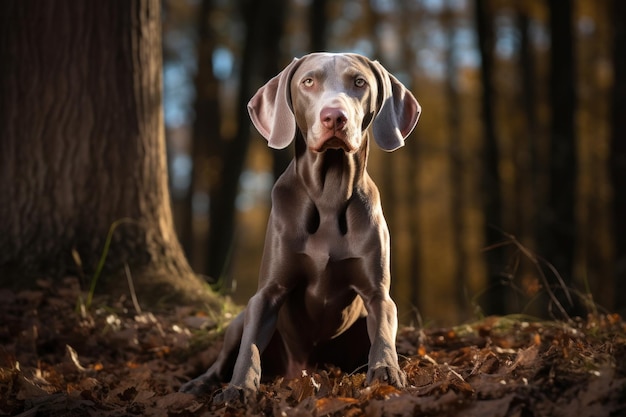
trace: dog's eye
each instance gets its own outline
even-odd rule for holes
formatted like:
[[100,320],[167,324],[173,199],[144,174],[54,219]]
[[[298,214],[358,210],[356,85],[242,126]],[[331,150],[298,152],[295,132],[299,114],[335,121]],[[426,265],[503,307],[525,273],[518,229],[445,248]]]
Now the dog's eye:
[[356,78],[354,82],[355,86],[360,88],[365,86],[366,84],[366,83],[365,79],[361,78]]
[[314,82],[313,78],[307,78],[303,80],[302,83],[305,87],[312,87],[314,83]]

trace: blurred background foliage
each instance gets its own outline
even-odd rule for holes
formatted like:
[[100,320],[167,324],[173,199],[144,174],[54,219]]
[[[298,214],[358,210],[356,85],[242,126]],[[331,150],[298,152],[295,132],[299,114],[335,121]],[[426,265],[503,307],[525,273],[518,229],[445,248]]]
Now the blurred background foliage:
[[274,180],[290,160],[292,151],[271,151],[249,122],[245,104],[256,90],[294,58],[316,50],[357,52],[378,60],[412,90],[424,109],[421,119],[405,147],[389,155],[372,146],[368,170],[380,188],[392,238],[392,295],[399,306],[401,322],[451,324],[489,314],[525,313],[540,316],[583,314],[598,309],[625,312],[626,240],[624,185],[626,178],[626,81],[625,2],[621,0],[335,0],[163,0],[164,94],[172,195],[178,233],[193,268],[242,305],[254,293],[270,205],[269,194]]

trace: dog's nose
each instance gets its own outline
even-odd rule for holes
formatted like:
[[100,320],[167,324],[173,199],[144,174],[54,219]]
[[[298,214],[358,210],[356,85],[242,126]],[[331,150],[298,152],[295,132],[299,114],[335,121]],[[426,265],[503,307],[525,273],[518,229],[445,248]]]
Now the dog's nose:
[[346,113],[343,109],[335,107],[326,107],[321,110],[320,117],[322,123],[327,129],[332,130],[338,130],[343,128],[347,122],[348,118]]

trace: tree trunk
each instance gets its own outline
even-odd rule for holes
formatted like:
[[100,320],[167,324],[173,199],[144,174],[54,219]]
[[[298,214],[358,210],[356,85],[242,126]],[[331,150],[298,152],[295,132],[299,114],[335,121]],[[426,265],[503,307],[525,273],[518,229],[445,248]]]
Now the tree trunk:
[[[490,5],[488,0],[475,0],[475,15],[481,61],[481,81],[483,89],[481,106],[484,143],[483,148],[483,201],[486,220],[485,239],[487,246],[493,245],[503,238],[499,230],[501,226],[501,197],[499,167],[499,148],[495,128],[495,123],[493,111],[493,54],[494,48],[493,19]],[[502,253],[501,249],[491,249],[486,252],[486,261],[488,273],[488,299],[484,302],[488,314],[502,314],[506,312],[506,305],[503,288],[501,282],[501,273],[503,269]]]
[[312,0],[309,9],[309,22],[310,44],[310,52],[321,52],[326,51],[327,36],[326,32],[328,19],[326,11],[327,5],[327,0]]
[[[420,174],[417,162],[421,156],[419,131],[414,131],[406,146],[407,174],[406,197],[408,201],[406,205],[409,234],[409,246],[408,251],[410,259],[408,266],[408,273],[399,277],[410,291],[405,296],[414,312],[418,310],[420,295],[419,290],[423,280],[419,273],[421,267],[423,263],[419,237],[421,233],[420,217],[416,208],[420,203],[418,192]],[[403,55],[405,59],[403,66],[412,75],[411,82],[407,87],[418,95],[416,76],[417,70],[415,69],[416,53],[408,42],[404,42],[404,51]],[[410,37],[412,24],[416,15],[411,13],[411,8],[403,6],[404,15],[402,22],[403,36]]]
[[207,273],[214,279],[222,278],[228,269],[229,259],[234,239],[236,207],[235,202],[239,186],[239,178],[242,171],[248,150],[250,137],[250,122],[246,105],[260,84],[256,84],[257,79],[266,82],[261,69],[266,67],[268,48],[276,48],[279,43],[272,38],[273,46],[268,46],[268,38],[271,34],[267,26],[279,10],[285,9],[284,0],[248,0],[241,3],[241,9],[247,31],[241,65],[237,112],[237,131],[234,138],[227,141],[223,139],[217,148],[216,160],[220,160],[221,164],[211,193],[210,226]]
[[465,232],[465,224],[464,220],[465,210],[464,175],[467,169],[463,152],[463,135],[461,131],[461,102],[458,90],[458,65],[455,55],[455,33],[456,27],[454,19],[454,10],[450,0],[446,4],[446,9],[443,22],[446,29],[447,43],[447,48],[445,52],[446,70],[446,76],[445,91],[447,99],[447,112],[446,116],[449,136],[451,189],[452,226],[454,235],[452,244],[456,267],[454,273],[455,303],[460,321],[466,319],[471,312],[468,300],[468,290],[469,284],[467,275],[468,267],[468,258],[464,244]]
[[615,306],[622,306],[620,313],[625,315],[626,311],[623,305],[623,297],[626,292],[626,117],[624,117],[624,109],[626,109],[626,53],[626,28],[624,24],[626,17],[626,3],[622,0],[613,0],[612,4],[613,52],[613,73],[614,85],[612,91],[612,105],[611,126],[612,132],[610,158],[610,167],[613,189],[613,213],[615,249],[615,282],[614,286]]
[[[112,225],[118,221],[107,256],[106,271],[114,274],[127,263],[131,268],[140,300],[149,301],[177,296],[190,300],[206,299],[208,295],[190,269],[174,233],[167,182],[162,104],[160,4],[158,0],[99,2],[68,1],[52,2],[15,0],[0,2],[0,191],[0,284],[30,286],[34,279],[43,276],[61,277],[67,274],[93,273],[103,252],[107,235]],[[127,282],[107,280],[109,291],[125,291]]]
[[515,209],[515,220],[516,228],[515,233],[519,235],[523,243],[533,242],[535,237],[534,228],[536,214],[535,205],[538,200],[538,191],[537,172],[538,166],[537,157],[538,153],[537,138],[538,134],[536,109],[537,105],[537,96],[534,89],[536,84],[535,65],[530,35],[530,21],[527,8],[524,4],[519,4],[516,16],[516,24],[520,33],[519,68],[521,75],[522,88],[519,97],[519,103],[523,111],[523,121],[524,126],[516,140],[515,161],[517,171],[515,185],[516,200]]
[[571,0],[549,0],[550,27],[551,33],[550,63],[551,67],[549,79],[550,83],[551,124],[550,167],[549,193],[541,227],[540,254],[550,262],[569,285],[572,281],[573,263],[575,247],[575,193],[577,168],[575,126],[575,92],[573,38],[572,28],[573,8]]
[[206,234],[197,237],[194,231],[194,220],[193,199],[195,193],[203,193],[208,196],[217,181],[217,173],[220,165],[219,160],[216,156],[220,154],[223,141],[220,128],[221,120],[221,112],[219,92],[219,82],[214,75],[213,60],[216,35],[211,25],[211,16],[214,5],[212,0],[203,0],[200,6],[198,19],[197,62],[197,71],[195,79],[195,87],[196,95],[194,105],[195,115],[190,154],[193,159],[192,168],[192,182],[185,200],[186,214],[183,229],[184,242],[189,242],[186,251],[197,271],[204,274],[208,272],[205,252],[193,247],[197,245],[201,250],[207,247],[208,238]]
[[[266,60],[264,67],[263,80],[269,80],[282,70],[284,66],[284,62],[281,45],[285,30],[285,23],[288,5],[286,0],[272,0],[274,4],[273,11],[270,17],[266,31],[266,35],[268,38],[266,42],[267,50],[264,55]],[[275,181],[284,172],[293,158],[294,152],[293,145],[281,150],[272,149],[272,171]]]

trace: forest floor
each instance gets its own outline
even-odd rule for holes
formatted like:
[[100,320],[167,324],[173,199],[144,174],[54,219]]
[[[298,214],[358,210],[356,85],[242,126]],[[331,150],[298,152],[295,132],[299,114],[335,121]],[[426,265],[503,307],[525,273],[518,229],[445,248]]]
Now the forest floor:
[[345,374],[336,369],[323,370],[291,380],[279,378],[262,385],[255,399],[245,407],[240,404],[212,404],[210,395],[199,397],[176,392],[181,384],[204,370],[215,357],[221,345],[219,321],[190,308],[182,307],[165,312],[140,312],[126,299],[114,303],[96,298],[91,309],[81,308],[83,296],[75,279],[66,279],[62,287],[41,279],[39,289],[19,292],[0,290],[0,415],[39,416],[236,416],[274,415],[279,416],[520,416],[626,416],[626,324],[617,315],[599,315],[573,322],[527,321],[519,317],[489,317],[475,323],[442,329],[400,328],[397,346],[410,385],[402,391],[383,384],[365,385],[363,373]]

